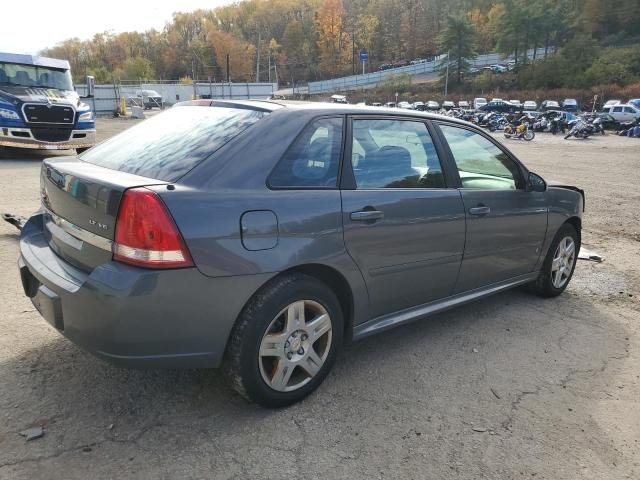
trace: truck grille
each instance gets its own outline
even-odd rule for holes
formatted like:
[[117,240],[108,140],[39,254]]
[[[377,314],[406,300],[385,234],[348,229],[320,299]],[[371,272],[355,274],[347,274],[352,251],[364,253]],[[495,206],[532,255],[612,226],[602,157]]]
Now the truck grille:
[[27,122],[32,123],[74,124],[75,119],[75,110],[70,106],[43,104],[25,104],[23,107],[23,112]]
[[40,141],[51,142],[61,142],[69,140],[72,132],[72,127],[56,126],[31,126],[31,132],[34,138]]

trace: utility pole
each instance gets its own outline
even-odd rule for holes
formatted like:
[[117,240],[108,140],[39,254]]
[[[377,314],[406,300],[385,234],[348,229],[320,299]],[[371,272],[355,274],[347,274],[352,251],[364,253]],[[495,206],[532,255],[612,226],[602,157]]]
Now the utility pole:
[[448,87],[449,67],[450,63],[449,50],[447,53],[447,64],[446,68],[445,87],[444,96],[446,100],[446,98],[448,94]]
[[256,82],[259,83],[260,81],[260,55],[261,37],[261,33],[259,29],[258,34],[257,54],[256,71]]
[[271,52],[269,49],[268,56],[268,80],[270,84],[271,82]]
[[227,78],[227,82],[229,85],[229,97],[231,100],[232,94],[231,96],[231,91],[230,72],[230,55],[228,54],[226,54],[226,62]]
[[196,99],[197,99],[196,79],[195,68],[195,59],[192,59],[192,74],[193,94],[193,98]]

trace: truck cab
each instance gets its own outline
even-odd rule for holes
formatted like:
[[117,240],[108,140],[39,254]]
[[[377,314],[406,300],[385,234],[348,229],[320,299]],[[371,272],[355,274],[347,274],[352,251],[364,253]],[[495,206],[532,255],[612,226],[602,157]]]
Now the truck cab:
[[89,105],[83,103],[74,88],[68,61],[43,57],[0,52],[0,146],[47,150],[68,149],[84,150],[96,144],[95,116]]

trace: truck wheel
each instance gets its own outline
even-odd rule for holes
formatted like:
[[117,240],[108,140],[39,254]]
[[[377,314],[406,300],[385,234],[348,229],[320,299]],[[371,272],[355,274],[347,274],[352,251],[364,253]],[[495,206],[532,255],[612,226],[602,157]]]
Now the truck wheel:
[[267,407],[283,407],[299,401],[315,390],[322,382],[334,364],[343,337],[343,317],[340,305],[334,293],[327,285],[312,277],[299,273],[292,273],[277,277],[258,291],[246,305],[232,330],[223,361],[223,369],[233,388],[247,399]]
[[567,287],[572,277],[577,261],[578,255],[580,248],[580,241],[575,227],[569,224],[564,224],[557,232],[545,258],[539,275],[537,279],[529,285],[531,291],[536,294],[543,297],[554,297],[560,295]]

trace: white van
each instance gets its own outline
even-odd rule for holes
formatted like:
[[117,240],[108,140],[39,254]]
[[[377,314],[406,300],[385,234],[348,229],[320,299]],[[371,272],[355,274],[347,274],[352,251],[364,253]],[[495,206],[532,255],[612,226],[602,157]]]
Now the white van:
[[487,98],[477,97],[479,98],[475,98],[473,102],[473,107],[476,111],[477,110],[488,103],[486,99]]

